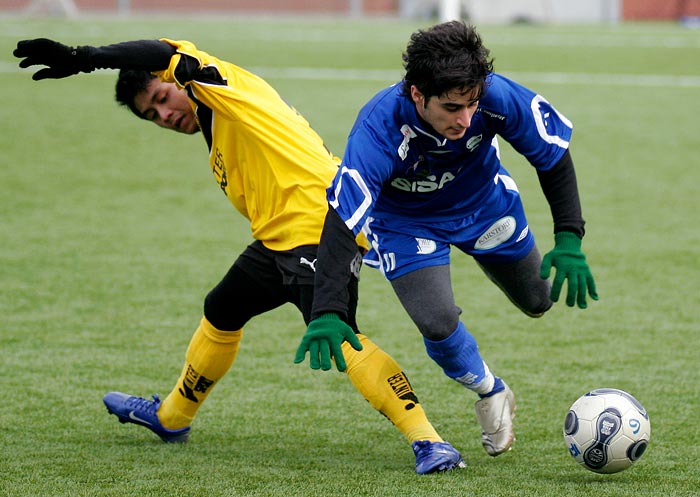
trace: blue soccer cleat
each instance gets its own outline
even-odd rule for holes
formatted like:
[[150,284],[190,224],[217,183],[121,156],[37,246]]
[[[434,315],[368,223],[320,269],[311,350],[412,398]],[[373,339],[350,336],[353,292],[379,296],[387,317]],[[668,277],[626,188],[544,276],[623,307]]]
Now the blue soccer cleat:
[[165,442],[173,443],[178,442],[183,443],[188,440],[190,430],[190,426],[177,430],[169,430],[162,426],[157,414],[161,401],[157,395],[153,395],[153,400],[149,400],[139,397],[133,396],[119,392],[109,392],[104,396],[103,401],[109,413],[116,415],[121,423],[132,423],[143,426],[149,429],[161,438]]
[[416,474],[424,474],[447,471],[456,468],[462,468],[466,467],[461,455],[452,445],[447,442],[416,441],[411,444],[416,457]]

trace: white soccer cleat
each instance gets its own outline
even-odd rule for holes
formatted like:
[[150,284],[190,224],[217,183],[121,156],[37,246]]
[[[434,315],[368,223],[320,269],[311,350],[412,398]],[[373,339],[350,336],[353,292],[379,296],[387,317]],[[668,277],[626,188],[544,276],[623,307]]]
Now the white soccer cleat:
[[491,396],[478,400],[475,404],[475,410],[477,419],[482,428],[482,444],[486,452],[491,456],[497,456],[511,449],[515,439],[512,421],[515,416],[516,405],[514,395],[510,388],[504,383],[505,389]]

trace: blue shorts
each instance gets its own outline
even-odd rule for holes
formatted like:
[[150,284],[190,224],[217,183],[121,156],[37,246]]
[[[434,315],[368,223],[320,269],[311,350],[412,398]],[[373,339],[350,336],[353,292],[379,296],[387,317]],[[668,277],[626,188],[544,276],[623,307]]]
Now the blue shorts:
[[529,229],[520,196],[514,181],[508,176],[499,174],[497,184],[492,197],[477,211],[468,213],[461,219],[445,221],[435,221],[428,218],[409,219],[384,217],[371,219],[365,226],[365,233],[372,247],[363,259],[366,265],[381,269],[387,279],[391,280],[424,267],[449,264],[451,245],[481,261],[486,263],[513,262],[521,259],[529,253],[536,241]]

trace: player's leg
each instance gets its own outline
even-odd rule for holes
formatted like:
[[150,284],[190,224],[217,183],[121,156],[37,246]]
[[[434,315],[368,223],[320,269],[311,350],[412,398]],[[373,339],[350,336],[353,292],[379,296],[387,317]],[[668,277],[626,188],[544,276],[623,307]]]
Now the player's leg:
[[[455,244],[459,249],[473,256],[484,272],[522,312],[532,317],[538,317],[545,313],[552,305],[549,280],[540,278],[541,257],[528,223],[520,195],[514,181],[508,175],[503,167],[499,176],[499,202],[493,202],[494,207],[482,209],[477,225],[488,226],[485,232],[465,231],[469,235]],[[495,231],[502,233],[510,233],[509,237],[494,243],[498,236],[488,237]],[[492,240],[484,245],[483,240]]]
[[480,354],[476,340],[459,319],[460,310],[454,303],[449,264],[423,267],[391,280],[392,285],[401,303],[422,334],[428,355],[441,367],[447,376],[479,395],[480,399],[475,405],[477,418],[482,426],[482,443],[488,454],[495,456],[509,450],[514,440],[512,421],[515,409],[514,396],[506,384],[491,372]]
[[185,364],[175,387],[163,402],[159,415],[165,426],[190,425],[198,409],[218,380],[224,376],[235,360],[243,332],[243,325],[251,318],[284,304],[287,300],[279,285],[280,278],[274,260],[260,242],[255,242],[244,251],[217,286],[205,297],[204,316],[187,349]]
[[424,342],[429,356],[442,367],[446,375],[479,394],[483,395],[491,392],[495,383],[495,378],[485,365],[480,353],[475,339],[459,319],[460,310],[454,302],[449,265],[422,267],[390,281],[399,300],[424,337]]
[[448,470],[465,466],[460,453],[450,444],[442,439],[428,418],[407,376],[395,359],[364,335],[359,332],[358,337],[363,347],[362,351],[357,351],[345,341],[342,348],[347,365],[346,373],[351,382],[364,398],[378,411],[391,421],[408,440],[416,457],[415,469],[418,474],[424,474]]
[[265,284],[271,279],[280,280],[272,260],[266,258],[266,254],[255,242],[244,251],[217,286],[206,296],[204,308],[204,315],[187,348],[183,369],[172,391],[162,402],[157,398],[150,400],[117,392],[110,392],[105,396],[104,401],[109,411],[117,415],[122,422],[130,422],[146,426],[157,434],[165,441],[186,442],[191,424],[198,410],[215,385],[231,367],[238,351],[243,326],[251,317],[286,303],[284,294],[275,290],[280,286]]
[[526,256],[519,260],[512,262],[486,262],[474,257],[484,272],[522,312],[531,317],[541,317],[553,304],[549,297],[551,285],[548,279],[542,279],[539,275],[542,259],[537,246],[533,244],[532,248]]
[[[373,407],[391,421],[403,434],[411,444],[416,456],[416,473],[423,474],[463,467],[464,463],[458,451],[442,439],[428,419],[424,410],[405,373],[393,358],[365,335],[359,332],[356,322],[356,313],[358,298],[358,280],[353,277],[348,287],[349,305],[347,322],[356,332],[364,348],[359,352],[346,342],[341,346],[347,365],[346,373],[352,384],[369,403]],[[293,287],[296,294],[295,301],[308,324],[313,300],[313,284],[298,284]]]

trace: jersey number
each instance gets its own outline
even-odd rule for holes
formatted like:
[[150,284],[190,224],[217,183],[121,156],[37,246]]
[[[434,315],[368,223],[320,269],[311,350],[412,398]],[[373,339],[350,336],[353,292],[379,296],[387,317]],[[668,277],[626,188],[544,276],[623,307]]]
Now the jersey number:
[[396,260],[395,253],[390,252],[382,254],[384,272],[389,272],[393,271],[396,267]]

